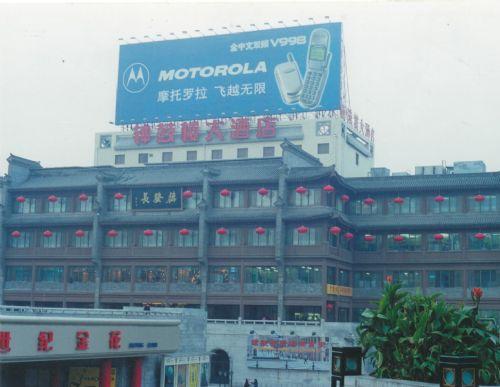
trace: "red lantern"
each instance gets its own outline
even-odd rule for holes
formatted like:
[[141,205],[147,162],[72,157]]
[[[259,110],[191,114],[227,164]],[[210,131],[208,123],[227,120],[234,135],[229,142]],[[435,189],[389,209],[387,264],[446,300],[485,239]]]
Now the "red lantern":
[[364,198],[363,202],[365,205],[369,205],[370,206],[374,204],[375,202],[376,201],[372,198],[369,197],[365,199]]
[[404,239],[404,236],[400,235],[395,235],[393,238],[394,241],[396,242],[400,242],[404,241],[405,237]]
[[26,200],[27,199],[23,196],[18,196],[16,199],[17,202],[20,203],[24,203]]
[[149,229],[147,229],[143,231],[143,234],[146,236],[152,236],[154,234],[153,230]]
[[308,191],[307,188],[303,187],[304,186],[300,186],[295,189],[296,193],[301,194],[301,195],[306,193]]
[[480,194],[478,194],[474,196],[474,200],[477,202],[483,202],[485,200],[485,196]]
[[344,234],[344,238],[348,240],[351,240],[354,236],[354,234],[349,232],[348,232]]
[[267,189],[263,187],[264,188],[261,188],[257,191],[259,195],[264,196],[268,195],[269,192],[268,189]]
[[334,192],[335,188],[333,186],[329,185],[325,185],[323,188],[324,191],[328,193]]
[[349,201],[350,199],[350,197],[348,195],[344,194],[342,196],[341,194],[340,200],[345,203]]
[[189,190],[185,190],[187,191],[183,191],[183,198],[188,199],[192,197],[193,196],[193,192]]
[[441,203],[445,201],[445,197],[441,196],[443,195],[439,195],[435,197],[434,200],[436,202]]
[[180,230],[179,233],[182,236],[186,236],[190,234],[190,231],[188,229],[184,228]]
[[107,232],[107,236],[108,236],[112,238],[117,237],[119,233],[117,233],[119,232],[113,229],[112,229]]
[[10,234],[13,238],[19,238],[21,236],[21,232],[20,232],[16,230],[14,231]]
[[114,194],[114,198],[117,200],[120,200],[124,198],[124,195],[122,193],[118,192]]
[[261,227],[257,227],[255,230],[255,231],[258,235],[262,235],[266,232],[265,228]]
[[227,233],[227,229],[226,229],[222,227],[216,230],[217,234],[222,235],[226,235]]
[[303,225],[297,228],[297,232],[301,234],[304,234],[308,232],[309,230],[309,228]]
[[228,189],[225,188],[221,190],[220,193],[221,196],[226,197],[231,195],[231,191]]
[[477,233],[473,236],[477,239],[480,240],[484,240],[486,236],[486,234],[480,232],[478,233]]
[[47,238],[51,237],[54,234],[49,230],[47,230],[43,232],[42,235]]
[[332,310],[334,309],[334,305],[330,303],[326,303],[328,304],[326,306],[328,310]]
[[48,201],[54,203],[58,201],[58,200],[57,196],[53,195],[51,195],[48,197]]
[[337,226],[332,226],[331,228],[330,226],[329,232],[333,235],[339,235],[341,232],[341,228]]
[[393,201],[394,203],[399,204],[403,204],[404,202],[404,198],[397,196],[399,197],[394,198]]
[[444,235],[439,233],[434,235],[434,239],[437,241],[442,241],[444,239]]
[[364,236],[364,240],[367,242],[372,242],[376,239],[375,238],[373,235],[367,234],[365,235]]
[[80,229],[76,231],[75,232],[75,236],[79,238],[84,237],[85,235],[85,231]]
[[84,193],[83,193],[81,194],[80,194],[78,198],[79,198],[80,201],[86,201],[88,200],[88,196]]

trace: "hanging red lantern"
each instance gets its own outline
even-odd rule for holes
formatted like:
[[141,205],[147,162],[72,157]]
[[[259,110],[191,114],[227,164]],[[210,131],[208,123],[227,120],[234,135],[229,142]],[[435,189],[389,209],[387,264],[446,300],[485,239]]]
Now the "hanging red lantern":
[[45,237],[48,238],[52,236],[53,234],[50,230],[46,230],[41,234]]
[[330,226],[329,232],[333,235],[339,235],[341,232],[341,228],[337,226],[332,226],[331,228]]
[[75,231],[75,236],[79,238],[84,237],[85,235],[85,231],[81,229]]
[[304,234],[308,232],[309,230],[309,228],[303,225],[297,228],[297,232],[301,234]]
[[89,199],[88,195],[84,194],[86,193],[81,193],[78,198],[79,198],[80,201],[87,201]]
[[268,195],[269,191],[269,190],[263,187],[261,188],[257,191],[259,195],[264,196]]
[[370,206],[374,204],[375,202],[375,200],[373,198],[369,197],[365,199],[364,198],[363,202],[365,205],[369,205]]
[[227,229],[226,229],[222,227],[216,230],[217,234],[222,235],[226,235],[227,233]]
[[349,232],[346,233],[342,236],[347,240],[351,240],[354,236],[354,234]]
[[16,230],[14,231],[11,232],[13,233],[9,234],[14,238],[19,238],[21,236],[21,232]]
[[48,201],[54,203],[58,201],[58,200],[57,196],[53,195],[49,195],[51,196],[48,196]]
[[255,231],[258,235],[262,235],[265,234],[266,230],[265,228],[261,227],[257,227],[255,230]]
[[331,185],[328,184],[323,187],[323,190],[328,193],[334,192],[335,190],[335,188]]
[[220,195],[224,197],[227,197],[231,195],[231,191],[228,189],[225,188],[220,191]]
[[340,200],[345,203],[349,201],[350,199],[350,197],[348,195],[344,194],[342,196],[341,194]]
[[189,229],[184,228],[180,230],[179,233],[182,236],[186,236],[190,234],[190,233]]
[[483,202],[485,200],[485,196],[481,194],[478,194],[474,196],[474,200],[477,202]]
[[149,229],[147,229],[143,231],[143,234],[146,236],[152,236],[154,234],[153,230]]
[[183,194],[183,198],[188,199],[192,197],[193,196],[193,192],[189,190],[184,190],[182,196]]
[[24,203],[26,200],[27,199],[23,196],[18,196],[16,199],[17,202],[20,203]]
[[394,198],[393,201],[394,203],[399,204],[403,204],[404,202],[404,198],[397,196],[399,197]]
[[484,240],[486,236],[486,234],[479,232],[475,234],[474,237],[479,240]]
[[369,242],[373,242],[375,240],[375,236],[374,236],[370,234],[366,234],[365,236],[364,234],[364,241]]
[[107,236],[112,238],[117,237],[119,233],[117,233],[119,232],[113,229],[112,229],[107,232]]
[[435,197],[434,200],[436,202],[441,203],[445,201],[445,197],[441,196],[443,195],[439,195]]
[[397,234],[399,235],[395,235],[393,238],[394,241],[396,242],[400,242],[404,241],[405,237],[404,239],[404,236]]
[[124,195],[122,193],[118,192],[114,194],[114,198],[117,200],[120,200],[124,198]]
[[304,186],[300,186],[295,189],[296,193],[301,194],[301,195],[306,193],[308,191],[307,188],[303,187]]
[[444,239],[444,235],[439,233],[438,233],[434,235],[434,239],[437,241],[442,241]]

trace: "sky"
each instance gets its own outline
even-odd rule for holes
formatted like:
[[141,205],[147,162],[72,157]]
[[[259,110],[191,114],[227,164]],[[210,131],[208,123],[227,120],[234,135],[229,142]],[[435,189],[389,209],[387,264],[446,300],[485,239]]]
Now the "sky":
[[416,165],[437,165],[462,160],[484,160],[488,171],[500,171],[500,1],[471,1],[404,1],[300,2],[176,3],[50,4],[0,4],[0,176],[7,172],[6,159],[11,153],[41,162],[45,167],[93,165],[94,133],[117,129],[110,122],[114,121],[119,45],[124,42],[135,42],[130,37],[148,41],[144,36],[168,35],[172,32],[182,37],[182,30],[196,36],[195,30],[225,32],[224,27],[231,31],[252,30],[251,23],[264,29],[266,23],[277,28],[281,22],[292,27],[296,18],[302,24],[325,21],[325,17],[342,22],[351,108],[375,128],[375,165],[387,167],[394,171],[413,172]]

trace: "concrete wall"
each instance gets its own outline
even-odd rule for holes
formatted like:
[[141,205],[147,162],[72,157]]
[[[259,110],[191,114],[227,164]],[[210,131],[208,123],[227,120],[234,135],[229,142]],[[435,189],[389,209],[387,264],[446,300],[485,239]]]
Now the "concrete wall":
[[438,384],[412,381],[401,380],[387,379],[380,379],[372,377],[366,376],[356,376],[354,377],[346,377],[345,382],[345,387],[431,387],[438,386]]

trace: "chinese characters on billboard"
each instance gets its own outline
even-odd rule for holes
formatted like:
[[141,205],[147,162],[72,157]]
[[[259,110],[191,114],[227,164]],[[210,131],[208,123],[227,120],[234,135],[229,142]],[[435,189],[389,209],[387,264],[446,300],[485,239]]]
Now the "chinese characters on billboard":
[[132,208],[135,209],[178,209],[182,209],[182,191],[180,187],[175,187],[173,188],[142,188],[132,189]]

